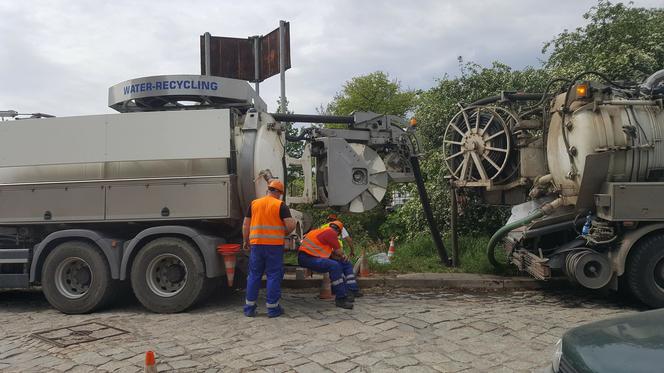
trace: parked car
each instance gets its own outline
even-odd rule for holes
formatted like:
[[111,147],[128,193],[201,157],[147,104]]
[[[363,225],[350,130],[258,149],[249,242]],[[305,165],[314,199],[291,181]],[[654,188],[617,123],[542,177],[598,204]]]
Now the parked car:
[[556,373],[571,373],[600,372],[604,373],[619,372],[637,373],[642,372],[664,372],[664,309],[641,312],[579,326],[567,331],[557,343],[553,356],[552,371]]

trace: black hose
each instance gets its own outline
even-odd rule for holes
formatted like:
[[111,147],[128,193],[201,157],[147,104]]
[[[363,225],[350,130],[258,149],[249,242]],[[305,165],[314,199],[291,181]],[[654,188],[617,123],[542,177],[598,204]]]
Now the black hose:
[[299,135],[295,136],[292,136],[286,135],[286,140],[290,142],[296,142],[304,140],[306,137],[307,133],[303,131]]
[[413,173],[425,216],[429,225],[430,231],[434,244],[436,247],[442,264],[449,267],[451,264],[443,243],[442,239],[434,218],[422,176],[418,157],[413,154],[410,158]]
[[343,116],[321,115],[298,114],[280,113],[270,113],[269,115],[273,117],[276,120],[282,122],[314,123],[332,123],[355,124],[354,116]]
[[540,100],[546,93],[532,93],[522,92],[520,93],[507,93],[503,95],[498,95],[486,97],[471,103],[467,106],[479,106],[497,102],[504,98],[510,101],[523,101]]
[[497,102],[502,97],[499,95],[495,95],[497,96],[492,96],[481,99],[471,103],[467,106],[478,106],[485,105],[491,103]]

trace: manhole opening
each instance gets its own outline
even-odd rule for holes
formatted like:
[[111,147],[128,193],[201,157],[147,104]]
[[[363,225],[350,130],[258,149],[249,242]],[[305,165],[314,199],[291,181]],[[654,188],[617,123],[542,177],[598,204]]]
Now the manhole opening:
[[31,334],[32,336],[52,344],[59,347],[66,347],[77,344],[92,342],[129,333],[128,331],[117,328],[97,322],[90,322],[76,325],[53,329],[43,331]]

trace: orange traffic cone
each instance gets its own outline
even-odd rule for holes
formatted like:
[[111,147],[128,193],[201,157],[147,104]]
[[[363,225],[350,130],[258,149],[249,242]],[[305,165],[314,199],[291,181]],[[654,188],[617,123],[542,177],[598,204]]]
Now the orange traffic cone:
[[359,277],[369,277],[369,268],[368,259],[366,255],[366,252],[363,250],[362,256],[360,260],[361,260]]
[[390,243],[388,251],[388,259],[392,259],[395,253],[394,237],[393,239],[390,239]]
[[321,284],[319,296],[320,299],[332,299],[331,283],[330,278],[328,273],[324,273],[323,278],[321,282]]
[[146,352],[145,361],[145,367],[144,372],[147,373],[157,373],[156,362],[155,355],[153,351],[148,351]]
[[218,251],[223,257],[226,273],[228,286],[232,287],[234,282],[235,270],[237,255],[239,253],[241,245],[239,244],[222,244],[218,246]]

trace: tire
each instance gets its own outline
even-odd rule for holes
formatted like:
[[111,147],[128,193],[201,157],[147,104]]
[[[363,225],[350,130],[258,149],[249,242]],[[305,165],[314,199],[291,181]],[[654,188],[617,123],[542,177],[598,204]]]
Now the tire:
[[653,308],[660,308],[664,307],[664,233],[657,233],[644,238],[638,242],[634,248],[630,252],[626,268],[627,277],[626,280],[629,289],[634,296],[643,303]]
[[81,241],[70,241],[57,245],[47,257],[42,268],[41,280],[43,292],[48,301],[53,307],[66,314],[82,314],[91,312],[105,305],[115,293],[113,288],[115,284],[111,277],[109,266],[103,253],[94,245]]
[[202,297],[206,283],[205,268],[202,259],[195,248],[185,240],[171,237],[162,237],[154,240],[145,245],[138,253],[134,259],[131,269],[131,283],[134,293],[141,304],[149,310],[158,313],[175,313],[184,311],[193,305]]

